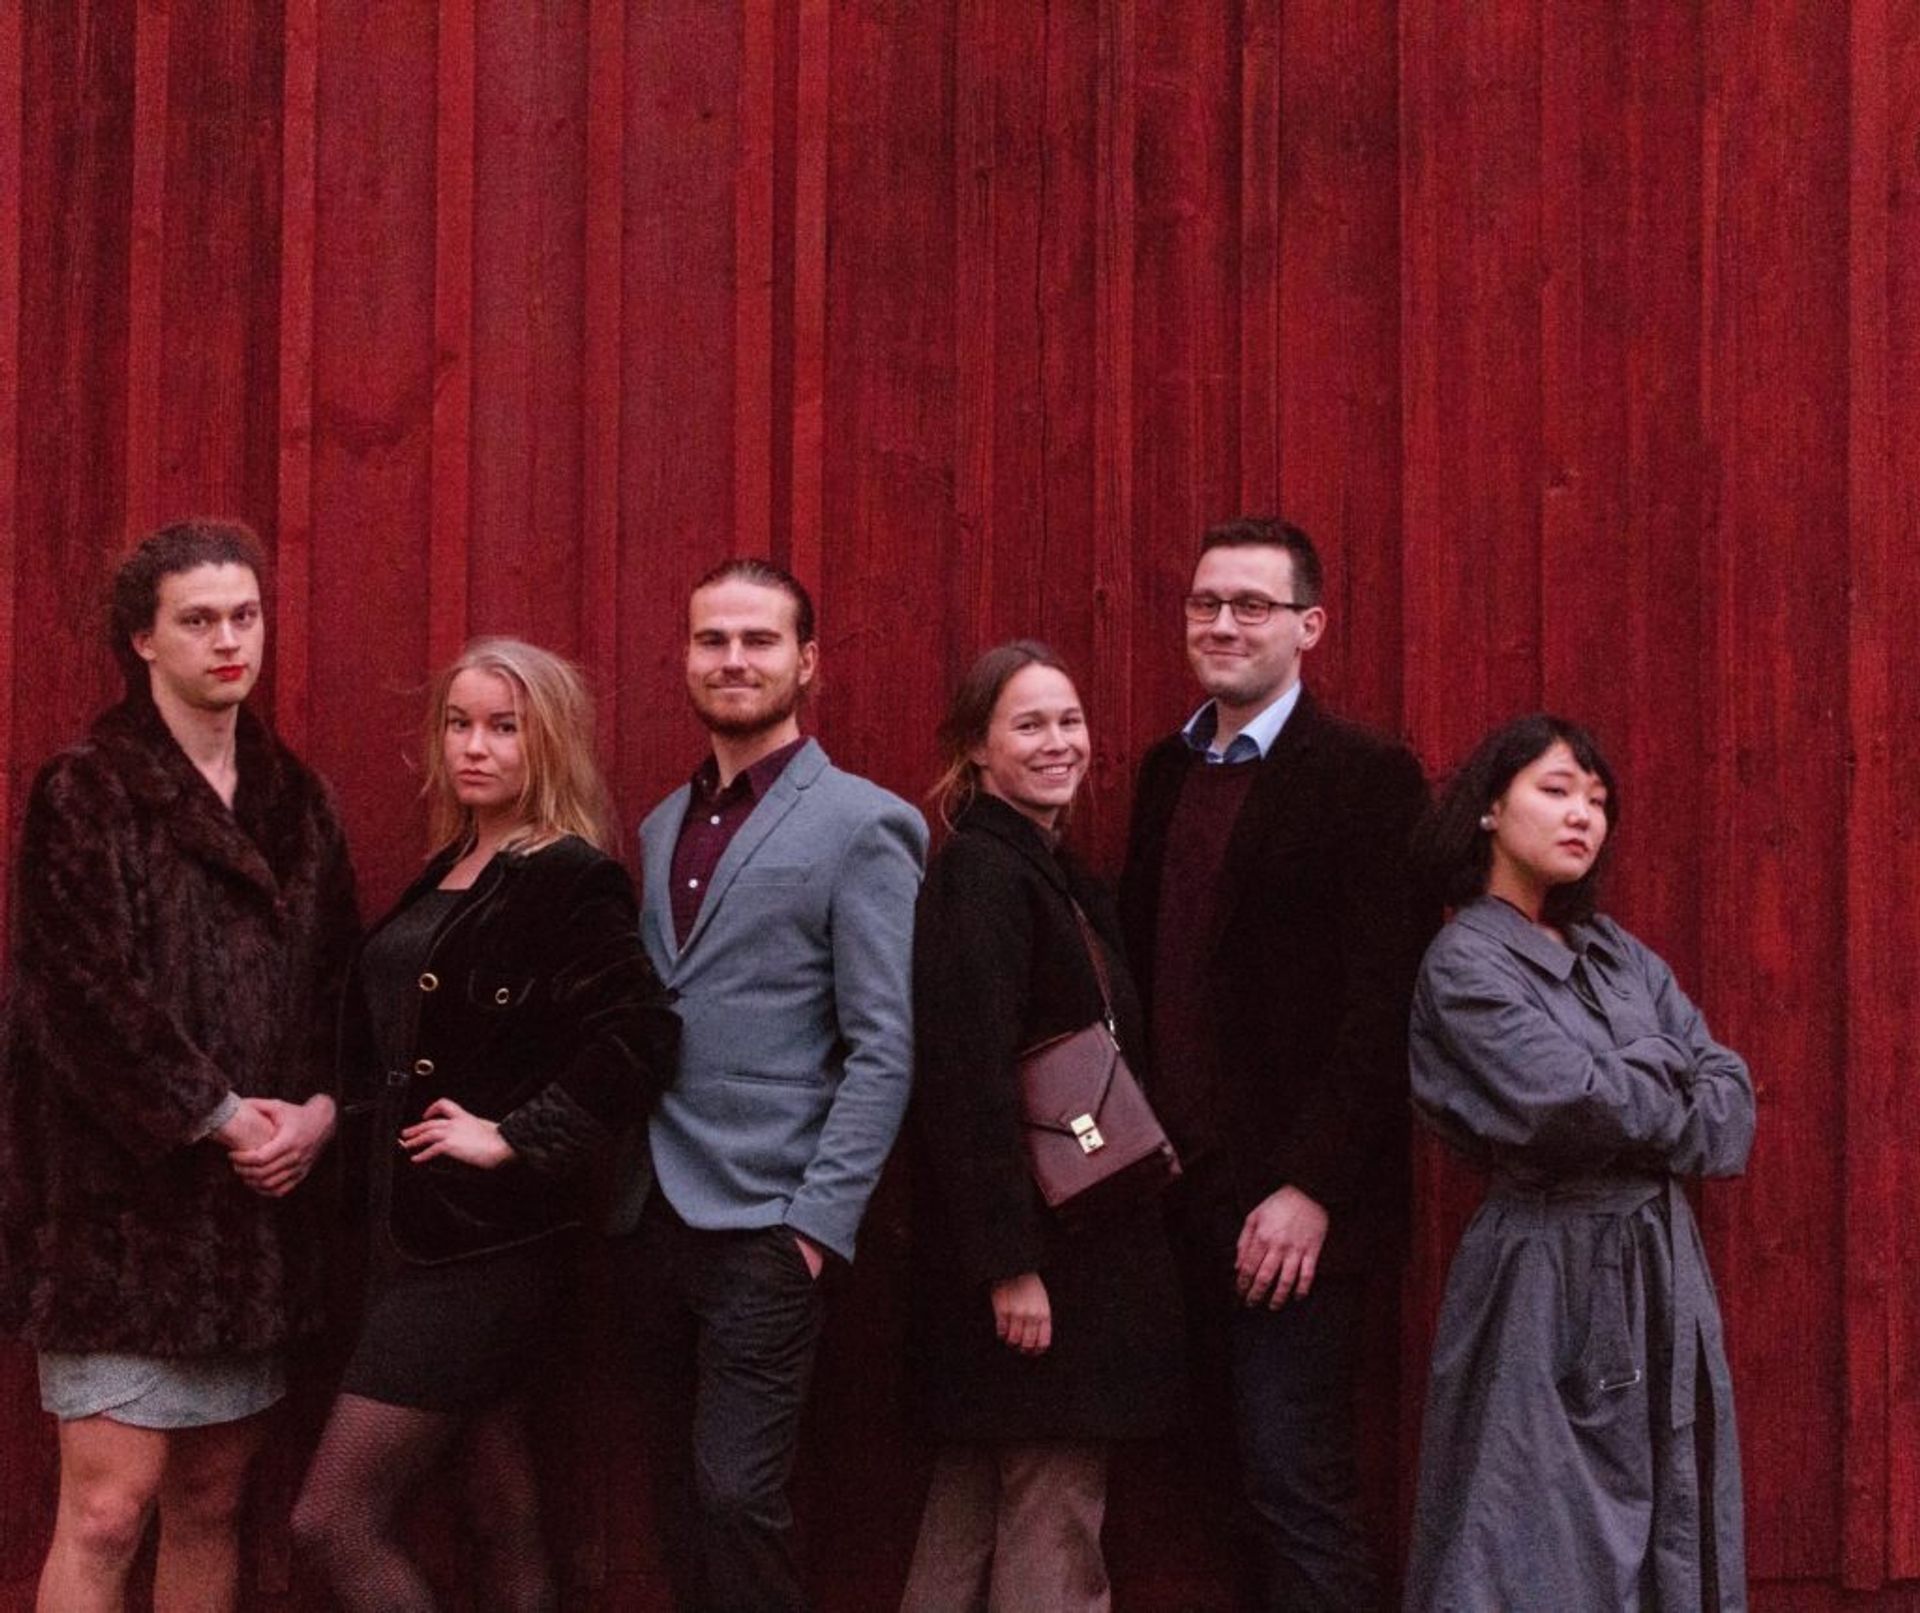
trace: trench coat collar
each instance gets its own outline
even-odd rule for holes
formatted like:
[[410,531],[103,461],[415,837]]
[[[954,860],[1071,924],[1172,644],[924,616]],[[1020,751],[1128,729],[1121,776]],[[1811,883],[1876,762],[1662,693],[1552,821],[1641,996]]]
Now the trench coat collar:
[[149,696],[133,694],[100,716],[92,727],[92,736],[131,795],[153,812],[183,854],[236,875],[277,902],[281,894],[279,880],[270,861],[270,848],[249,831],[249,825],[266,835],[271,803],[282,794],[282,761],[275,744],[262,723],[243,707],[238,714],[235,739],[237,782],[233,807],[229,809],[186,755]]
[[963,831],[986,833],[1017,850],[1042,873],[1045,878],[1065,894],[1072,895],[1071,880],[1053,841],[1037,823],[998,797],[977,790],[954,824],[955,834]]
[[1605,922],[1577,922],[1567,927],[1567,945],[1558,942],[1505,901],[1493,896],[1481,896],[1456,911],[1455,922],[1500,942],[1557,981],[1566,982],[1577,960],[1591,951],[1616,960],[1619,951],[1611,942]]

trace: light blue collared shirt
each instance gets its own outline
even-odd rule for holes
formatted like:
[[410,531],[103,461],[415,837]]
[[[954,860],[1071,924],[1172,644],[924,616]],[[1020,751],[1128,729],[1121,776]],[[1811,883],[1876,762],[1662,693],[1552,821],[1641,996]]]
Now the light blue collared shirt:
[[1182,730],[1184,739],[1190,748],[1210,763],[1243,763],[1264,758],[1297,705],[1303,685],[1297,677],[1292,685],[1242,728],[1222,751],[1213,749],[1217,728],[1216,702],[1210,700],[1197,710]]

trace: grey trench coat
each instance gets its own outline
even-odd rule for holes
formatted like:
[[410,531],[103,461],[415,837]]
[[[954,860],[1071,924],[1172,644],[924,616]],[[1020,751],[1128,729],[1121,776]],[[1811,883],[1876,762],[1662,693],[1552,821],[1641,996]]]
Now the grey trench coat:
[[1746,1064],[1716,1041],[1661,959],[1607,918],[1571,926],[1564,946],[1499,899],[1483,898],[1462,909],[1429,948],[1416,992],[1410,1034],[1415,1107],[1446,1140],[1492,1173],[1490,1194],[1464,1235],[1450,1273],[1433,1353],[1406,1598],[1408,1610],[1466,1613],[1736,1610],[1746,1608],[1738,1448],[1721,1322],[1697,1227],[1676,1177],[1738,1175],[1751,1147],[1756,1109]]

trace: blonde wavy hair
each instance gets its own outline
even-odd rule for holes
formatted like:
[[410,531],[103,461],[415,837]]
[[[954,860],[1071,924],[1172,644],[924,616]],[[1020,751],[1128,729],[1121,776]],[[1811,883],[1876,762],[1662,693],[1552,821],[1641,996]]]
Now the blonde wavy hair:
[[490,636],[474,639],[432,682],[424,731],[425,779],[422,792],[428,802],[432,840],[437,847],[469,842],[475,833],[472,812],[458,802],[446,762],[444,739],[450,688],[462,671],[479,670],[501,675],[512,689],[526,776],[518,804],[526,827],[509,844],[543,843],[572,833],[612,855],[617,842],[611,799],[593,755],[593,703],[577,667],[549,651],[513,638]]

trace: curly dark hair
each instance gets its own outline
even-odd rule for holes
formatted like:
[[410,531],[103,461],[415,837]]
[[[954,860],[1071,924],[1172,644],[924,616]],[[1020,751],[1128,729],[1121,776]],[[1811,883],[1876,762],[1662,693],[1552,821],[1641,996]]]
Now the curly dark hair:
[[245,523],[230,519],[194,517],[165,525],[140,540],[118,567],[110,584],[108,633],[110,646],[130,689],[141,692],[149,687],[148,665],[132,647],[132,636],[152,629],[163,578],[206,565],[236,564],[251,569],[264,594],[268,583],[266,561],[257,535]]
[[1519,773],[1557,743],[1565,743],[1580,767],[1599,778],[1607,790],[1606,818],[1609,832],[1594,863],[1580,880],[1548,890],[1542,918],[1557,927],[1591,918],[1620,818],[1620,794],[1614,773],[1590,732],[1570,720],[1547,713],[1533,713],[1510,720],[1487,735],[1449,780],[1415,829],[1410,849],[1417,874],[1434,898],[1454,908],[1485,893],[1491,872],[1492,840],[1480,821]]

